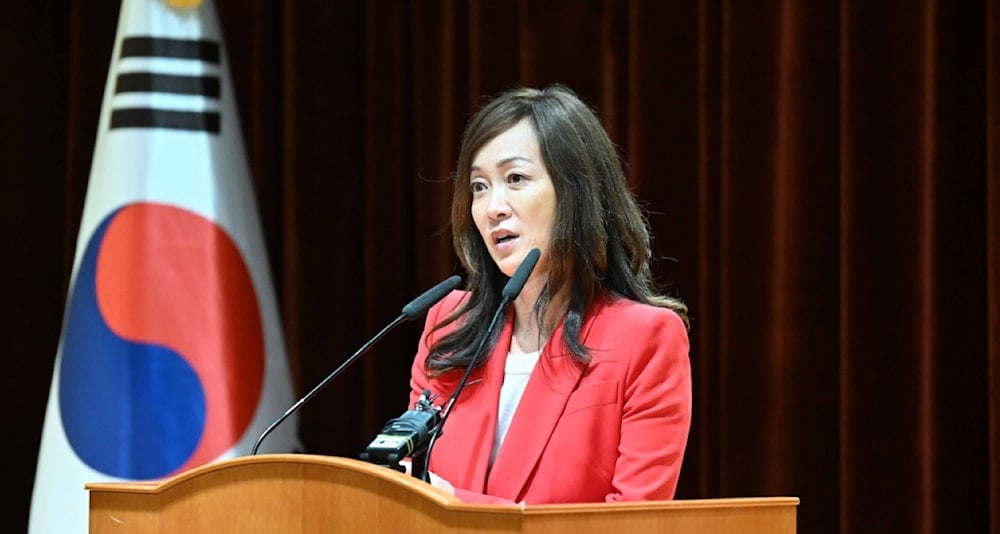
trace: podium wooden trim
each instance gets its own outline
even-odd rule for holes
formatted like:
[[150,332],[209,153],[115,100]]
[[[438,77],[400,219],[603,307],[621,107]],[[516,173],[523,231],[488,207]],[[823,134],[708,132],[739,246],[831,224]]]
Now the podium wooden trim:
[[302,454],[264,454],[221,461],[195,468],[163,481],[86,483],[90,498],[89,533],[94,534],[117,533],[144,534],[177,533],[348,533],[511,533],[582,534],[640,532],[707,534],[739,532],[745,534],[794,534],[798,497],[777,497],[544,505],[489,505],[466,503],[413,477],[363,461],[340,457]]

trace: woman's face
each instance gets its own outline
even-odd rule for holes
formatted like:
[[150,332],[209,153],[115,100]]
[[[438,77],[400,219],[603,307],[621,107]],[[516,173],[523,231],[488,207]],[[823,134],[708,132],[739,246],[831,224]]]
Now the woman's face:
[[525,119],[486,143],[474,157],[469,177],[472,196],[471,211],[472,218],[494,261],[505,275],[512,276],[530,249],[538,248],[542,254],[532,273],[531,279],[546,277],[548,272],[547,251],[554,225],[556,210],[556,194],[553,183],[543,162],[536,136],[529,120]]

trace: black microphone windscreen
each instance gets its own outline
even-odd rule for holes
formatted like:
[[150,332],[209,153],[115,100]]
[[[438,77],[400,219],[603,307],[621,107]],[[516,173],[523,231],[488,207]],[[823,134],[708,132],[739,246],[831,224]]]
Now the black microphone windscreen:
[[502,290],[502,296],[509,300],[516,298],[521,291],[537,262],[540,256],[540,250],[534,247],[527,255]]
[[427,310],[460,284],[463,279],[458,275],[453,275],[434,286],[403,307],[402,314],[407,320],[412,320],[424,314]]

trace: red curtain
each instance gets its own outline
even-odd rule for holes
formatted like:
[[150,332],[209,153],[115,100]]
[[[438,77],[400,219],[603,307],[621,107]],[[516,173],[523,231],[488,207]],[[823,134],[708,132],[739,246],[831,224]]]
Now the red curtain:
[[[357,0],[334,2],[251,1],[218,3],[298,390],[304,394],[398,314],[403,303],[458,269],[447,231],[451,176],[462,126],[484,97],[516,84],[566,83],[596,108],[629,163],[629,176],[654,228],[657,276],[691,306],[695,416],[677,498],[797,495],[801,532],[1000,532],[1000,8],[990,2],[802,0],[662,2],[605,0],[532,2]],[[9,517],[27,517],[34,467],[117,18],[117,3],[64,0],[6,6],[0,31],[2,151],[0,271],[6,287],[1,328],[10,351],[1,364],[8,400],[2,407],[11,447]],[[355,457],[386,420],[405,411],[409,365],[420,324],[407,322],[301,410],[301,436],[309,452]]]

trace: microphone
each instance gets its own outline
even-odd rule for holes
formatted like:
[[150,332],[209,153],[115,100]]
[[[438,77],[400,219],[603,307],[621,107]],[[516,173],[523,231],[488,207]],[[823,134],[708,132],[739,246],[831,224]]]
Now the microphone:
[[418,470],[417,457],[413,459],[413,474],[426,482],[428,477],[427,473],[431,462],[431,451],[434,447],[434,443],[444,430],[444,425],[448,420],[451,410],[468,381],[476,362],[483,353],[483,349],[501,315],[511,301],[517,298],[535,267],[541,253],[537,248],[533,248],[528,253],[517,269],[504,286],[501,294],[500,304],[494,313],[486,332],[469,361],[469,366],[465,368],[465,373],[449,399],[439,424],[432,430],[426,453],[419,459],[424,463]]
[[374,336],[309,392],[295,403],[283,414],[268,426],[257,439],[250,454],[251,456],[256,455],[259,447],[266,436],[293,413],[313,397],[358,358],[369,350],[380,339],[391,330],[404,321],[411,321],[426,313],[429,308],[439,301],[462,282],[460,275],[453,275],[426,291],[403,307],[400,315]]
[[[501,293],[503,300],[498,308],[498,312],[505,307],[508,302],[516,298],[524,287],[540,256],[540,250],[534,247],[526,256],[513,275],[504,286]],[[494,317],[500,314],[496,313]]]

